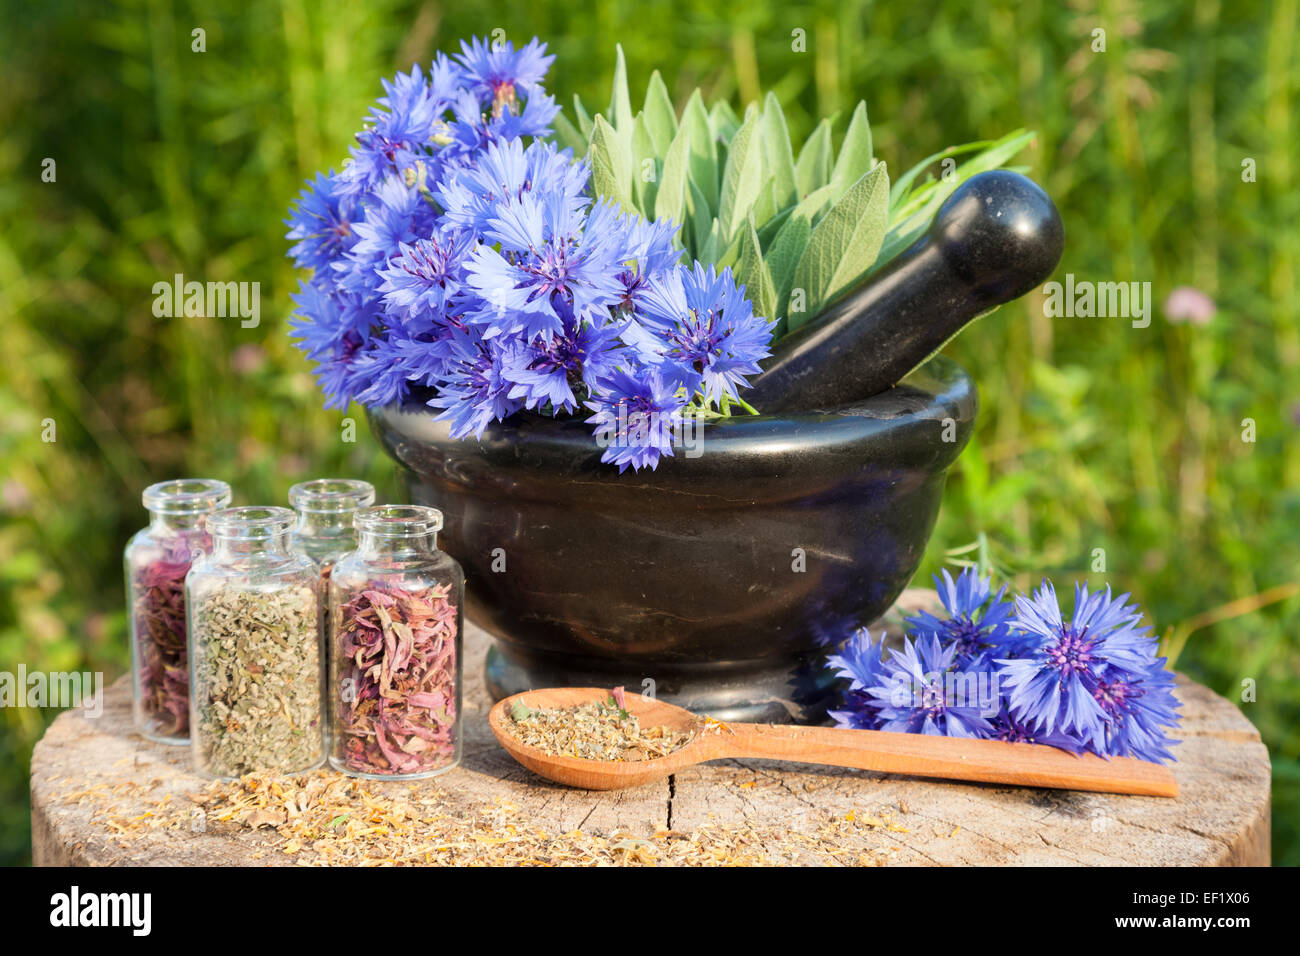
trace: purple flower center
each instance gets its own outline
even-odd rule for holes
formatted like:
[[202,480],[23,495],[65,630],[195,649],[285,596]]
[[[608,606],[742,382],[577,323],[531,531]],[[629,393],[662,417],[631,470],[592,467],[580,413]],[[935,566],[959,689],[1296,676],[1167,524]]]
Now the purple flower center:
[[1093,661],[1092,652],[1095,642],[1088,638],[1086,627],[1082,633],[1076,634],[1071,626],[1067,624],[1062,626],[1061,636],[1056,645],[1046,650],[1046,657],[1049,665],[1060,672],[1062,679],[1076,673],[1082,674],[1090,671],[1090,666]]

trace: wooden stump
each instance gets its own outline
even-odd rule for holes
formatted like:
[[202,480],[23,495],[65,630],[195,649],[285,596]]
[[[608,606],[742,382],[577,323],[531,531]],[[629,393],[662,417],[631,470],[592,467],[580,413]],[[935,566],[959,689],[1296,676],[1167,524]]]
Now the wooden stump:
[[[33,861],[38,865],[287,865],[328,862],[524,862],[880,864],[929,865],[1267,865],[1270,858],[1270,765],[1258,732],[1230,702],[1180,676],[1177,689],[1185,715],[1175,769],[1182,791],[1176,800],[951,783],[807,766],[737,761],[699,766],[659,784],[615,793],[582,792],[550,785],[512,762],[489,734],[482,664],[490,638],[472,624],[466,631],[466,737],[463,764],[428,783],[359,783],[364,793],[349,798],[379,823],[368,827],[345,812],[322,824],[306,824],[311,812],[334,813],[306,796],[339,779],[328,769],[285,785],[257,791],[272,810],[250,810],[252,796],[221,804],[195,802],[211,783],[190,771],[188,748],[151,744],[132,731],[128,678],[106,689],[102,716],[92,720],[81,709],[60,714],[36,748],[32,760]],[[445,835],[421,847],[407,846],[435,831]],[[926,592],[909,592],[900,603],[926,602]]]

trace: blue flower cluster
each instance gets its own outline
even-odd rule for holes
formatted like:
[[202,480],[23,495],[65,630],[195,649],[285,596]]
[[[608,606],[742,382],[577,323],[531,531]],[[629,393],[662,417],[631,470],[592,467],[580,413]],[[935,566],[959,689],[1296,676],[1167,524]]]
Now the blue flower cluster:
[[384,91],[341,172],[319,175],[306,185],[288,220],[291,258],[313,274],[300,284],[292,326],[327,398],[326,407],[344,408],[353,400],[375,407],[410,397],[412,386],[423,386],[454,437],[480,436],[488,425],[524,409],[549,415],[585,413],[605,448],[603,460],[625,468],[656,467],[661,455],[670,455],[685,416],[725,413],[768,352],[775,319],[757,316],[729,270],[682,263],[673,222],[648,222],[590,194],[588,165],[545,141],[558,108],[540,84],[554,57],[535,39],[521,49],[474,39],[455,57],[438,56],[426,74],[418,67],[384,84]]
[[903,649],[890,651],[866,629],[856,630],[829,659],[830,666],[849,681],[842,710],[831,713],[839,725],[852,728],[986,738],[1047,744],[1076,753],[1090,752],[1105,756],[1131,756],[1151,761],[1173,760],[1166,729],[1177,727],[1179,703],[1172,693],[1173,676],[1156,652],[1148,627],[1139,627],[1140,611],[1121,597],[1076,586],[1073,615],[1065,621],[1053,585],[1047,580],[1029,597],[1004,600],[1005,587],[994,593],[989,580],[966,568],[955,582],[946,570],[934,580],[949,617],[941,618],[924,612],[907,619]]

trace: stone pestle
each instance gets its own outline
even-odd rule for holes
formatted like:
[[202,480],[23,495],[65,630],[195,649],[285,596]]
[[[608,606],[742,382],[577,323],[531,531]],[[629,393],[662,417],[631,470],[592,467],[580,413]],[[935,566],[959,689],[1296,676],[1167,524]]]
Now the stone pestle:
[[743,397],[762,413],[829,408],[845,405],[888,389],[929,358],[973,319],[1032,290],[1050,277],[1064,252],[1064,227],[1052,200],[1037,184],[1017,172],[995,170],[977,174],[957,188],[941,206],[928,231],[883,268],[829,306],[820,317],[780,340]]

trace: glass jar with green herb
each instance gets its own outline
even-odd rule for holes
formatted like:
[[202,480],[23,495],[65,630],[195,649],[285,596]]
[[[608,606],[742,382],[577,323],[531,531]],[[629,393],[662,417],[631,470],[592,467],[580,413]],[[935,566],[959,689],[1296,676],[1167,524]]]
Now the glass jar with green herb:
[[379,779],[411,779],[436,775],[457,765],[461,751],[462,608],[464,583],[461,567],[436,547],[443,514],[436,509],[418,506],[376,506],[357,512],[358,549],[336,563],[328,586],[332,668],[328,684],[332,738],[330,762],[335,769],[360,777]]
[[320,574],[312,559],[291,550],[288,542],[298,519],[290,509],[276,507],[244,507],[215,512],[208,521],[213,551],[196,562],[186,580],[190,635],[191,688],[190,711],[192,747],[196,769],[211,776],[230,779],[254,772],[293,773],[319,766],[324,759],[323,681],[318,599]]
[[153,484],[143,491],[142,501],[150,516],[150,525],[133,536],[125,549],[124,560],[131,638],[134,724],[139,732],[153,741],[176,744],[189,742],[189,679],[184,582],[195,555],[210,551],[211,541],[204,524],[209,514],[230,504],[231,490],[227,483],[212,479],[179,479]]

